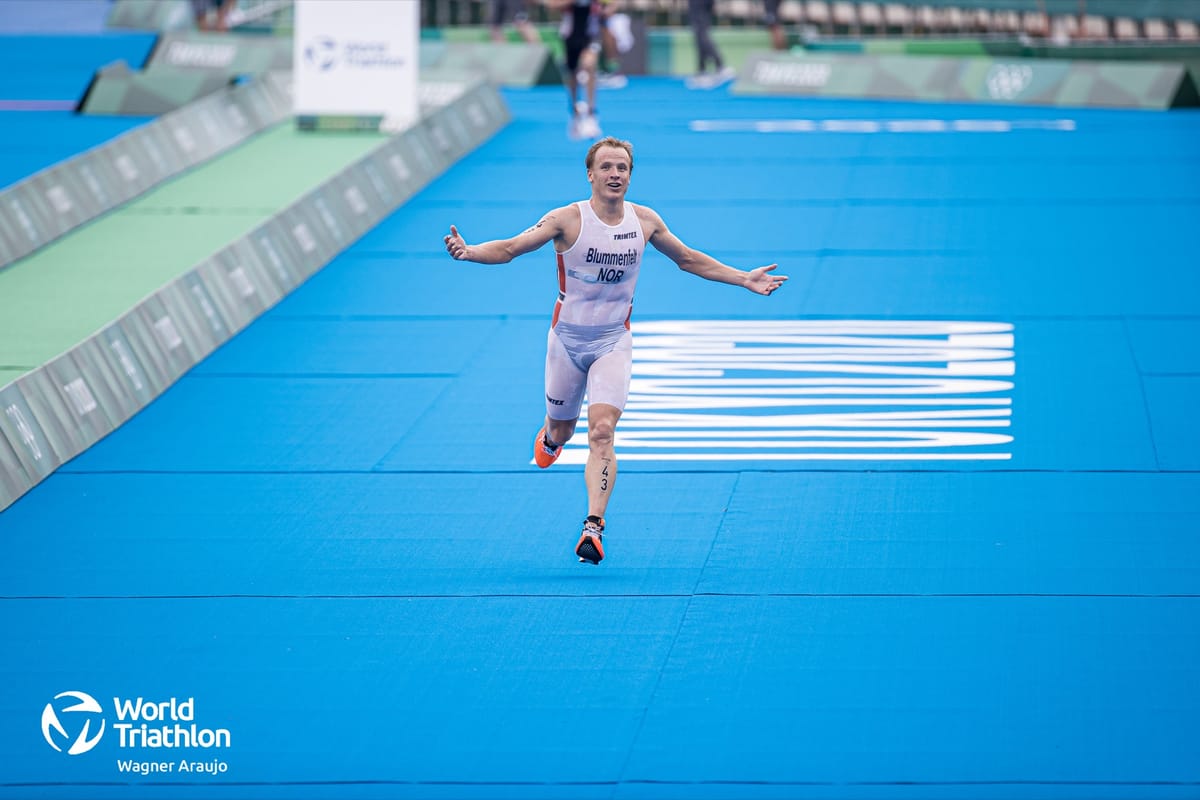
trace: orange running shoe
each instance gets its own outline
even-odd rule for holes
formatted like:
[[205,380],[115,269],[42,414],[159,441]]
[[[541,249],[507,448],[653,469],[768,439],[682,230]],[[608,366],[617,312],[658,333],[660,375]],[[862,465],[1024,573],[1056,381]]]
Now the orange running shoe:
[[537,466],[544,469],[548,467],[554,463],[562,452],[563,446],[561,445],[552,449],[547,445],[545,435],[545,424],[536,434],[534,445],[534,459]]
[[584,522],[582,534],[575,551],[581,563],[586,562],[597,566],[604,557],[603,542],[604,519],[590,514]]

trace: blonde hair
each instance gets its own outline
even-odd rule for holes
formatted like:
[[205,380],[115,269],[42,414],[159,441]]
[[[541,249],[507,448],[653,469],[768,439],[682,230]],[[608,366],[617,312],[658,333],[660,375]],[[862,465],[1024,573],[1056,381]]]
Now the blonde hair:
[[629,168],[631,173],[633,168],[633,146],[629,141],[621,140],[611,136],[608,136],[594,143],[589,149],[586,156],[585,163],[588,170],[592,169],[594,162],[596,153],[603,147],[611,147],[625,150],[629,157],[630,163]]

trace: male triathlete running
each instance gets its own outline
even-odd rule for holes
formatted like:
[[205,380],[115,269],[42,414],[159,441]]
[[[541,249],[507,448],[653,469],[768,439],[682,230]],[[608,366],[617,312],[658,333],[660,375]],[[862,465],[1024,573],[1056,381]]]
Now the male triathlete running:
[[553,464],[575,432],[585,394],[588,400],[587,425],[589,452],[585,468],[588,509],[575,553],[581,561],[597,564],[604,558],[603,540],[604,518],[618,472],[613,436],[628,395],[632,364],[630,321],[634,291],[647,241],[684,270],[711,281],[732,284],[769,297],[788,278],[772,274],[776,263],[746,271],[729,266],[681,242],[653,209],[625,201],[633,166],[633,146],[629,143],[609,136],[591,145],[585,160],[591,198],[549,211],[536,225],[511,238],[468,245],[453,224],[444,239],[447,251],[454,259],[487,264],[506,263],[553,240],[557,258],[559,293],[549,329],[545,371],[546,418],[534,441],[534,460],[542,469]]

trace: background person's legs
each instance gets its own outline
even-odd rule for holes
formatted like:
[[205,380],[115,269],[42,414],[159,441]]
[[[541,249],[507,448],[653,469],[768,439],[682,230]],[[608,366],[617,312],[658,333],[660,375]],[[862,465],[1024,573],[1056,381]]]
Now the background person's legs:
[[723,67],[723,60],[711,36],[710,30],[713,22],[713,0],[688,0],[688,10],[689,20],[695,39],[698,61],[698,74],[703,74],[706,70],[710,61],[715,71]]

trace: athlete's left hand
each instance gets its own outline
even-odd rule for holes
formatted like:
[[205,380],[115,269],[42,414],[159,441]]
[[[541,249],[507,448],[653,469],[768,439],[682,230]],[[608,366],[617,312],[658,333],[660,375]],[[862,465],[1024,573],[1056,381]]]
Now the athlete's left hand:
[[747,289],[758,294],[769,296],[789,278],[783,275],[775,275],[769,274],[778,267],[777,263],[757,268],[748,272],[744,284]]

